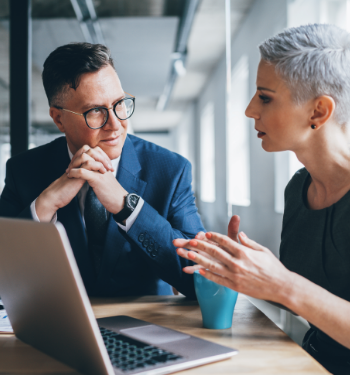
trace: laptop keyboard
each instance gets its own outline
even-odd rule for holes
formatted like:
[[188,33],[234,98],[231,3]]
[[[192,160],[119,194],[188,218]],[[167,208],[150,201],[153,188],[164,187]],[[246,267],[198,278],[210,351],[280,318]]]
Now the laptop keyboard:
[[177,361],[183,358],[183,357],[156,347],[128,337],[102,327],[99,327],[103,339],[109,355],[112,365],[125,372],[133,371],[133,370],[145,368],[159,364],[163,364]]

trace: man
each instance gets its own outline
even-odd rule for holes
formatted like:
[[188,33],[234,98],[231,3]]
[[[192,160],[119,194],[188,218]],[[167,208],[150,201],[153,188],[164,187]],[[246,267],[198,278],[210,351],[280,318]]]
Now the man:
[[54,222],[58,219],[65,227],[88,294],[96,296],[110,296],[172,294],[171,286],[190,297],[194,296],[192,275],[183,274],[182,268],[193,264],[177,256],[172,240],[179,237],[192,238],[203,229],[196,207],[191,186],[191,167],[189,162],[180,156],[139,138],[127,134],[128,119],[133,114],[135,98],[124,92],[113,65],[109,50],[104,46],[85,43],[76,43],[60,47],[50,54],[44,64],[43,82],[50,106],[50,115],[60,131],[66,135],[48,144],[28,151],[9,160],[7,164],[5,186],[0,201],[0,216],[26,218],[42,222]]

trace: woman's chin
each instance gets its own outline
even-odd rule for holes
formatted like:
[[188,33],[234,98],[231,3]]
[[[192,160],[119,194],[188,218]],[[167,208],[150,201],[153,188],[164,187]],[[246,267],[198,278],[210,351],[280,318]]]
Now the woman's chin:
[[268,152],[272,152],[285,151],[285,150],[278,147],[275,147],[277,146],[270,143],[272,142],[267,142],[269,141],[263,139],[261,145],[264,150],[264,151]]

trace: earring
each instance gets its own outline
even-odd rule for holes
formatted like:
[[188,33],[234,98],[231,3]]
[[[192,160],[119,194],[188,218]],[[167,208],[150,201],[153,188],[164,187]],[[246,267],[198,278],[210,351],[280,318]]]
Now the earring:
[[313,130],[316,129],[316,125],[312,124],[311,127]]

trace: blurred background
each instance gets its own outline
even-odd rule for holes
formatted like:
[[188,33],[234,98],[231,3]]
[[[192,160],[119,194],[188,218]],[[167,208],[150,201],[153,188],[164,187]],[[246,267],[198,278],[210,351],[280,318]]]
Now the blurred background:
[[[206,229],[226,233],[228,221],[232,214],[239,214],[242,220],[241,229],[256,241],[269,248],[278,256],[284,202],[284,188],[293,174],[302,166],[291,152],[283,152],[274,154],[263,152],[252,121],[244,117],[245,108],[256,89],[255,83],[257,66],[259,62],[258,43],[288,27],[311,23],[332,23],[346,29],[350,29],[350,0],[222,0],[31,0],[31,10],[11,7],[10,0],[0,0],[0,192],[4,184],[6,162],[12,153],[44,144],[61,135],[51,120],[47,101],[41,79],[43,63],[50,52],[59,46],[71,42],[83,42],[104,43],[111,49],[117,71],[125,91],[136,97],[136,110],[130,122],[130,131],[136,135],[180,154],[191,161],[193,169],[193,186],[200,214]],[[263,301],[253,300],[256,305],[298,343],[308,328],[307,321],[270,306]],[[10,91],[10,68],[15,71],[16,64],[28,64],[27,78],[22,90],[21,81]],[[15,120],[15,115],[26,114],[25,121]],[[28,47],[26,60],[21,57],[26,43]],[[12,73],[12,82],[21,78]],[[29,0],[23,0],[23,4],[30,4]]]

